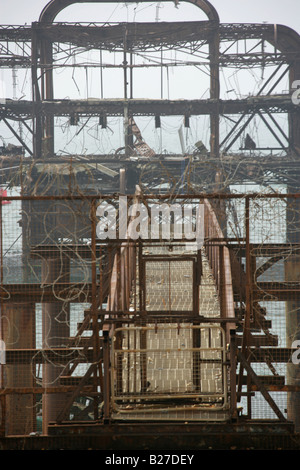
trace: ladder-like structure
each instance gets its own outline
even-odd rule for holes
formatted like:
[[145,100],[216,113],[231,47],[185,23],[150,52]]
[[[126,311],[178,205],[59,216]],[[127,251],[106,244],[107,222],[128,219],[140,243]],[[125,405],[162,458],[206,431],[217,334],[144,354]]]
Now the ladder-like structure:
[[[281,421],[285,419],[264,386],[278,384],[282,379],[267,360],[273,375],[259,378],[252,368],[249,353],[252,347],[277,346],[277,338],[269,332],[270,325],[264,317],[266,311],[256,302],[252,305],[255,309],[248,318],[246,274],[235,249],[229,248],[218,221],[216,208],[206,199],[203,203],[205,235],[204,243],[200,250],[190,250],[184,241],[131,240],[106,244],[106,256],[101,256],[101,265],[97,279],[96,297],[91,306],[84,314],[84,320],[79,324],[76,336],[70,339],[70,345],[81,348],[80,357],[66,368],[60,376],[61,385],[74,386],[73,391],[58,414],[57,423],[70,419],[70,409],[77,397],[85,393],[90,402],[77,417],[91,415],[94,419],[147,421],[151,420],[230,421],[238,416],[239,403],[245,386],[261,392]],[[77,375],[77,368],[82,365],[82,357],[87,357],[91,356],[83,375]],[[101,241],[99,251],[104,249]],[[110,252],[107,256],[108,245]]]

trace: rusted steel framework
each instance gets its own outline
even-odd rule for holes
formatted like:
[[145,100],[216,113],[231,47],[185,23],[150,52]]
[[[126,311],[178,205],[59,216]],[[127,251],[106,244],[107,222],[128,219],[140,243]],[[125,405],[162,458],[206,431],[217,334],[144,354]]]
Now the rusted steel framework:
[[[32,73],[33,101],[6,99],[1,111],[2,121],[11,131],[34,161],[55,158],[54,117],[70,117],[76,122],[81,118],[117,116],[128,118],[136,116],[185,116],[186,123],[193,116],[210,116],[210,137],[209,160],[205,153],[195,152],[207,168],[211,168],[209,179],[213,185],[215,166],[221,166],[229,177],[234,176],[234,181],[245,182],[251,170],[259,183],[275,180],[287,182],[296,169],[294,155],[298,156],[299,107],[292,101],[293,85],[299,74],[299,37],[295,32],[282,25],[260,25],[256,24],[236,25],[221,24],[216,13],[209,12],[201,4],[210,21],[173,23],[77,24],[54,23],[56,12],[64,8],[64,3],[46,7],[39,21],[30,27],[3,27],[0,32],[2,42],[17,44],[22,53],[15,57],[9,48],[2,58],[2,66],[11,66],[15,59],[15,66],[31,67]],[[194,57],[185,65],[195,67],[205,64],[210,67],[210,97],[206,99],[138,99],[134,97],[133,71],[146,66],[140,63],[131,64],[129,58],[139,51],[182,48],[194,43],[197,50],[208,44],[209,48],[199,62]],[[123,63],[113,64],[70,63],[69,66],[75,69],[81,67],[106,69],[110,67],[123,70],[125,83],[123,96],[119,99],[70,100],[56,98],[53,80],[53,70],[68,66],[65,59],[74,55],[79,48],[118,51],[125,54]],[[232,100],[220,98],[220,68],[236,68],[265,67],[269,65],[276,66],[259,91],[253,96]],[[232,148],[255,119],[260,119],[274,139],[273,145],[264,150],[273,152],[280,151],[282,160],[264,159],[248,159],[249,147],[241,149],[240,155],[233,155],[229,162],[225,157],[230,153]],[[131,155],[138,155],[131,126],[127,125],[124,145],[127,159]],[[178,160],[173,153],[166,161],[166,156],[157,154],[152,165],[163,160],[166,168],[171,167],[177,177],[179,171],[175,169]],[[17,120],[30,129],[31,142],[26,142],[12,124]],[[288,75],[290,85],[284,94],[272,94],[277,84]],[[290,122],[288,131],[283,130],[276,117],[281,114],[285,114]],[[233,46],[241,41],[250,42],[243,52],[232,53]],[[235,123],[220,137],[220,119]],[[132,171],[133,164],[125,159],[124,166]],[[161,63],[146,64],[148,68],[162,67]],[[97,160],[110,160],[109,155],[100,155]],[[165,68],[180,64],[164,64]],[[201,180],[195,180],[194,184],[201,185]],[[202,180],[207,180],[206,174]],[[60,49],[63,54],[59,57]],[[55,62],[53,56],[55,50]]]
[[[234,446],[239,426],[257,425],[257,432],[266,431],[274,446],[299,446],[299,372],[292,359],[298,351],[295,342],[299,337],[299,195],[300,109],[295,94],[295,81],[300,78],[300,36],[285,25],[222,24],[213,5],[206,0],[188,1],[207,15],[205,21],[138,23],[55,23],[57,15],[70,5],[85,1],[53,0],[46,5],[38,21],[28,26],[0,26],[0,66],[31,69],[32,100],[6,99],[0,102],[0,118],[22,147],[22,155],[2,149],[3,182],[19,185],[22,196],[2,197],[0,209],[1,237],[1,337],[6,347],[5,365],[1,365],[1,438],[37,432],[37,416],[42,415],[41,435],[50,437],[98,434],[101,448],[114,432],[120,433],[124,449],[133,445],[131,439],[141,422],[164,438],[171,420],[176,422],[178,447],[186,445],[187,435],[208,435],[216,429],[228,430]],[[136,98],[134,74],[137,70],[179,66],[208,69],[209,98],[169,99],[162,94],[155,98]],[[182,115],[186,129],[193,117],[208,116],[209,128],[208,149],[199,141],[192,152],[185,152],[181,133],[182,153],[155,152],[144,138],[137,122],[140,117],[152,116],[158,129],[162,118]],[[123,144],[112,153],[57,153],[55,119],[68,118],[71,127],[85,120],[75,134],[79,135],[95,116],[103,129],[111,117],[123,119]],[[62,68],[81,69],[122,71],[122,96],[96,98],[62,99],[57,94],[54,73]],[[200,226],[203,234],[200,247],[176,232],[176,220],[167,213],[170,232],[166,239],[161,233],[165,218],[151,214],[157,203],[201,210]],[[221,80],[223,69],[268,68],[273,68],[254,95],[231,99],[222,97]],[[248,135],[238,152],[233,150],[256,118],[261,121],[276,143],[260,149]],[[116,216],[110,228],[115,237],[98,237],[99,208],[105,201]],[[142,52],[160,53],[164,50],[189,53],[189,60],[135,61]],[[251,182],[266,188],[282,183],[285,193],[234,193],[235,185]],[[156,235],[133,236],[136,231],[136,207],[143,208],[140,231],[158,220]],[[273,332],[272,306],[285,313],[284,331]],[[20,229],[10,229],[10,203],[21,209]],[[271,410],[270,420],[256,421],[256,397],[263,400],[262,410]],[[83,50],[100,52],[97,62],[73,61]],[[105,51],[121,54],[121,63],[103,63],[101,54]],[[20,262],[13,271],[10,257],[21,240]],[[131,208],[122,220],[119,197],[124,198]],[[287,117],[287,130],[280,126],[277,115]],[[288,89],[278,93],[281,80],[288,79]],[[16,129],[16,123],[26,128],[29,139]],[[6,233],[12,230],[12,242],[7,246]],[[221,120],[231,123],[223,132]],[[245,48],[232,51],[242,40]],[[182,422],[194,425],[182,431]],[[18,45],[18,54],[13,53],[12,44]],[[129,431],[120,431],[120,422]],[[124,221],[129,231],[122,231]]]
[[[51,232],[46,245],[42,232],[38,233],[33,246],[31,237],[25,237],[26,230],[32,226],[33,220],[28,220],[23,239],[23,251],[28,254],[26,266],[38,281],[34,283],[14,278],[8,266],[10,251],[3,253],[4,241],[2,242],[1,308],[2,314],[1,332],[7,345],[5,371],[2,376],[2,435],[28,434],[36,429],[36,413],[42,402],[43,435],[54,436],[81,428],[89,435],[91,422],[99,425],[99,436],[103,436],[103,427],[110,431],[121,422],[165,422],[167,418],[177,421],[179,428],[182,421],[198,424],[199,436],[211,422],[227,425],[234,422],[236,427],[252,425],[253,398],[259,395],[274,414],[272,421],[274,429],[278,426],[290,445],[297,446],[297,435],[293,430],[293,421],[287,418],[280,394],[299,394],[299,386],[287,382],[288,374],[279,370],[292,362],[292,356],[298,352],[295,344],[281,345],[285,339],[284,330],[274,335],[272,321],[264,306],[266,301],[274,305],[298,298],[299,282],[296,278],[275,282],[261,280],[260,276],[279,262],[288,263],[299,250],[298,243],[252,241],[256,233],[250,217],[259,209],[264,213],[269,206],[272,222],[271,233],[276,233],[276,220],[273,211],[298,202],[299,196],[270,194],[234,195],[187,195],[176,196],[183,206],[191,201],[202,206],[204,234],[201,251],[186,251],[187,243],[193,243],[193,239],[177,238],[119,238],[102,240],[95,235],[99,218],[95,210],[101,201],[117,203],[117,196],[69,196],[11,197],[6,200],[12,204],[22,201],[28,205],[25,219],[40,219],[42,206],[45,221],[49,216],[52,225],[54,213],[62,239],[65,234],[59,220],[75,215],[82,219],[87,211],[91,217],[73,233],[73,242],[54,242]],[[225,236],[220,226],[220,200],[228,206],[242,205],[239,215],[245,230],[240,238]],[[22,333],[32,331],[38,305],[42,305],[43,331],[40,339]],[[138,194],[130,203],[142,202],[147,207],[160,200],[169,201],[168,196]],[[81,311],[75,330],[70,331],[71,312],[75,305]],[[219,388],[205,388],[210,369],[213,376],[210,383]],[[2,206],[2,234],[8,217],[3,218],[4,206]],[[130,223],[135,221],[135,213],[127,220],[130,234]],[[241,411],[245,398],[247,403],[247,415]],[[123,435],[122,440],[125,449],[130,444]],[[34,411],[29,421],[28,406]],[[217,309],[211,304],[217,299]],[[257,432],[264,423],[259,421]],[[213,285],[213,294],[207,293]]]

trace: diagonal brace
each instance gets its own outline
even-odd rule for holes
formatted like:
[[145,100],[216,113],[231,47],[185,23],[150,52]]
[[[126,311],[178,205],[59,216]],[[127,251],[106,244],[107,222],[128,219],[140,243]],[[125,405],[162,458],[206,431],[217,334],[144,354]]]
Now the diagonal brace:
[[285,422],[286,420],[282,413],[275,402],[266,389],[252,368],[249,363],[241,352],[239,350],[238,357],[240,361],[240,362],[251,378],[251,379],[261,393],[279,419],[280,421]]

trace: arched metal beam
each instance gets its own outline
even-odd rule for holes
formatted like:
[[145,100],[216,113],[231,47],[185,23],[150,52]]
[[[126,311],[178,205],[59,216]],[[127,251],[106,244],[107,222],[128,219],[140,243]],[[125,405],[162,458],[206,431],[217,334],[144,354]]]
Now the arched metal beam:
[[[104,0],[51,0],[45,7],[42,11],[39,18],[39,22],[48,23],[54,22],[56,16],[64,9],[69,6],[74,4],[89,3],[104,3]],[[219,23],[219,16],[215,8],[211,5],[209,1],[205,0],[183,0],[189,3],[193,4],[202,10],[207,16],[210,21],[214,21]],[[116,3],[116,0],[105,0],[105,3]],[[137,3],[136,0],[127,0],[126,4],[127,3]],[[172,2],[175,0],[164,0],[168,2]],[[146,0],[140,0],[140,2],[146,2]]]
[[[216,29],[215,33],[209,42],[210,54],[211,82],[210,91],[211,89],[211,99],[218,101],[219,97],[219,30],[219,15],[213,6],[206,0],[183,0],[194,5],[202,10],[207,16],[210,21],[216,24]],[[53,23],[57,15],[68,6],[75,4],[98,3],[116,3],[116,0],[51,0],[45,7],[40,15],[39,22],[49,24]],[[211,135],[210,144],[212,156],[217,157],[219,153],[219,113],[217,104],[215,112],[211,114],[210,118],[211,122]],[[48,70],[45,75],[46,85],[46,99],[53,99],[53,85],[52,70]],[[53,118],[48,118],[46,123],[49,145],[53,152]],[[51,46],[49,42],[45,46],[45,53],[48,53],[48,57],[45,63],[50,64],[52,60],[49,54],[51,54]],[[137,3],[136,0],[128,0],[128,3]],[[164,0],[168,2],[172,2],[175,0]],[[149,0],[140,0],[145,3]]]

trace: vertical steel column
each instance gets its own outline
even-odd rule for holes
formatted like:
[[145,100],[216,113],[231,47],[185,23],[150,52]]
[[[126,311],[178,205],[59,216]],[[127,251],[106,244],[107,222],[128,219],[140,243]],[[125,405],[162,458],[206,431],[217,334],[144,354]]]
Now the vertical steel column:
[[126,189],[126,174],[125,169],[120,169],[119,173],[120,177],[120,193],[121,195],[125,195]]
[[[291,347],[293,342],[300,340],[300,301],[292,298],[291,292],[291,299],[286,302],[286,325],[287,347]],[[287,198],[287,225],[286,229],[287,243],[299,243],[300,231],[300,199]],[[300,432],[300,392],[288,392],[287,397],[287,415],[288,419],[294,422],[296,431]],[[300,256],[296,254],[291,254],[285,261],[285,282],[300,282]],[[300,386],[300,369],[299,364],[287,363],[287,381],[288,385]]]
[[219,68],[219,45],[220,41],[219,32],[219,25],[216,25],[216,30],[211,41],[209,45],[210,61],[210,99],[215,101],[214,109],[210,116],[211,133],[210,136],[210,151],[211,157],[215,158],[219,158],[219,148],[220,144],[219,140],[220,136],[219,129],[219,105],[220,91]]
[[226,318],[226,310],[225,289],[225,279],[224,258],[224,245],[220,243],[219,248],[219,278],[220,276],[219,282],[220,290],[219,294],[220,304],[220,313],[222,318]]
[[[98,386],[98,380],[99,364],[97,364],[100,353],[99,323],[98,320],[98,300],[99,292],[98,294],[97,275],[97,264],[96,241],[96,199],[93,199],[91,203],[91,250],[92,272],[92,309],[93,347],[93,361],[95,365],[93,377],[93,381],[94,391],[96,394]],[[94,419],[97,420],[98,418],[98,397],[95,393],[94,399]]]
[[[286,227],[286,243],[299,243],[300,235],[300,200],[287,198],[287,204]],[[300,340],[300,303],[297,299],[292,299],[286,302],[286,319],[287,347],[290,347],[293,341]],[[294,422],[296,431],[300,432],[300,392],[288,392],[287,415],[288,419]],[[289,256],[285,263],[285,281],[299,282],[300,278],[300,256],[294,254]],[[292,142],[293,148],[300,149],[300,114],[291,112],[289,115],[289,141]],[[291,363],[287,365],[287,381],[289,385],[300,386],[300,370],[299,365],[295,365]],[[292,89],[294,81],[300,79],[300,60],[298,59],[291,68],[289,77],[290,83],[290,89]],[[300,185],[294,182],[294,186],[287,186],[287,193],[298,193],[300,189]],[[300,169],[297,176],[295,175],[294,181],[299,181]],[[297,155],[299,162],[300,164],[300,156]]]
[[236,334],[236,330],[230,330],[230,349],[229,353],[230,359],[230,403],[231,417],[236,420],[237,416],[237,401],[236,384],[237,386],[236,379],[237,357]]
[[[252,312],[252,284],[250,250],[250,198],[247,196],[245,200],[245,224],[246,246],[246,309],[244,321],[243,331],[242,346],[241,351],[244,358],[248,361],[248,355],[247,350],[249,345],[250,325],[251,318]],[[240,367],[238,381],[238,399],[240,400],[242,388],[244,367],[242,363],[240,363]],[[248,417],[251,410],[251,402],[248,396]],[[248,376],[246,380],[249,380]]]
[[109,329],[103,328],[103,364],[104,370],[103,385],[104,383],[103,392],[103,398],[104,404],[103,411],[103,415],[104,423],[108,421],[110,417],[110,347],[109,340],[110,342],[109,333]]
[[[199,351],[194,351],[193,354],[193,371],[192,369],[193,377],[193,384],[197,392],[201,392],[201,352]],[[192,330],[193,342],[193,348],[196,349],[200,349],[201,345],[201,329],[199,328],[195,328]]]
[[41,100],[38,79],[38,52],[40,45],[37,28],[37,23],[32,23],[32,40],[31,55],[32,53],[31,62],[32,84],[32,95],[34,111],[33,116],[33,154],[35,158],[40,158],[42,153],[42,121],[40,108],[39,104]]
[[[53,347],[64,347],[70,335],[69,326],[69,304],[59,301],[42,304],[43,334],[43,349],[50,349]],[[68,282],[70,273],[70,261],[65,255],[60,258],[50,258],[42,260],[42,284],[54,285],[55,282]],[[62,408],[68,398],[66,394],[48,394],[45,392],[43,399],[43,433],[47,435],[47,428],[50,421],[54,422],[59,412]],[[65,366],[48,362],[43,365],[43,385],[45,389],[57,386],[59,383],[59,377]]]
[[[41,63],[42,85],[42,100],[50,100],[50,101],[54,99],[53,78],[53,61],[52,42],[45,40],[40,40],[41,48]],[[49,157],[53,157],[54,153],[54,115],[48,115],[43,118],[44,122],[43,124],[42,143],[42,156],[45,158]]]
[[[2,302],[2,312],[6,320],[3,326],[3,337],[7,349],[35,349],[35,304],[28,302]],[[6,398],[6,435],[28,435],[36,429],[35,414],[35,396],[32,394],[9,394]],[[5,378],[5,388],[32,388],[35,386],[34,379],[35,374],[34,365],[30,364],[22,364],[21,359],[19,363],[10,364],[5,366],[6,371]]]

